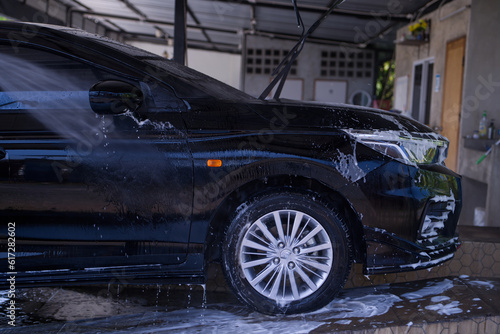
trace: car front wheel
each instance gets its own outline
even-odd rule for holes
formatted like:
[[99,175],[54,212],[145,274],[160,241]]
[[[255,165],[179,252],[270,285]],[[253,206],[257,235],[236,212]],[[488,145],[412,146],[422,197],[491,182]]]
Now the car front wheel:
[[306,312],[322,307],[332,300],[342,287],[350,268],[350,249],[346,226],[333,210],[310,195],[291,193],[280,193],[256,198],[242,205],[228,228],[223,247],[223,267],[228,282],[240,300],[259,312],[270,314],[284,313],[289,314]]

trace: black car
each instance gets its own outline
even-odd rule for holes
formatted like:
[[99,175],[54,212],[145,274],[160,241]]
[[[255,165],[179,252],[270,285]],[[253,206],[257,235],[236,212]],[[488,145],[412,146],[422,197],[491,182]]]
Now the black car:
[[425,125],[393,113],[346,105],[329,105],[283,100],[259,100],[174,62],[115,41],[70,28],[36,24],[0,22],[0,221],[0,278],[5,287],[13,276],[17,287],[108,282],[113,279],[130,283],[203,283],[208,262],[220,260],[228,283],[242,302],[263,313],[298,313],[325,306],[342,288],[353,262],[363,264],[367,275],[426,268],[451,259],[459,243],[455,231],[461,207],[461,178],[444,166],[448,141]]

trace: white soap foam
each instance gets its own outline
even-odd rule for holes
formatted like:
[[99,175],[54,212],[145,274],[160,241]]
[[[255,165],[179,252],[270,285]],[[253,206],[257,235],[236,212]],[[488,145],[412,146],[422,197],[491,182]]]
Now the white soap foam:
[[451,303],[445,304],[440,303],[431,305],[424,307],[428,310],[436,311],[438,314],[443,315],[449,315],[461,313],[464,311],[458,307],[461,304],[457,301],[452,301]]
[[434,295],[439,295],[453,287],[453,281],[446,279],[442,280],[444,281],[433,282],[429,282],[427,286],[417,291],[406,293],[401,296],[409,300],[414,300]]

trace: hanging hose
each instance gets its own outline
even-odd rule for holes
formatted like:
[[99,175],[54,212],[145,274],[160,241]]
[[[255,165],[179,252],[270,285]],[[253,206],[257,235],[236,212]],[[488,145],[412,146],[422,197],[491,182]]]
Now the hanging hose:
[[476,164],[478,164],[482,162],[491,152],[493,148],[493,146],[496,146],[500,145],[500,138],[494,145],[488,149],[486,153],[481,156],[477,161]]
[[279,82],[278,86],[273,97],[274,99],[278,99],[280,95],[288,74],[293,63],[302,50],[306,40],[333,11],[333,10],[345,0],[334,0],[329,7],[310,28],[306,32],[297,5],[296,0],[292,0],[297,19],[297,23],[302,29],[302,33],[300,39],[285,57],[274,71],[272,75],[276,75],[276,76],[259,97],[259,99],[265,99],[276,85]]

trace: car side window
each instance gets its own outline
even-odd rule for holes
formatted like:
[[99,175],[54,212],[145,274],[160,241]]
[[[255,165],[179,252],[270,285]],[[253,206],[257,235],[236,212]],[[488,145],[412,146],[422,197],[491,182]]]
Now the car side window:
[[[81,97],[85,98],[84,106],[89,107],[88,98],[89,88],[100,80],[109,79],[119,79],[117,76],[103,69],[98,68],[89,64],[57,53],[30,47],[19,46],[15,48],[5,45],[0,45],[0,51],[2,67],[0,85],[0,91],[11,94],[2,94],[2,107],[10,106],[5,99],[11,96],[23,97],[18,100],[17,104],[24,104],[23,108],[32,108],[36,105],[51,105],[50,101],[58,99],[77,99]],[[57,98],[48,92],[60,92]],[[44,92],[45,98],[40,97],[36,92]],[[63,94],[63,92],[71,92],[71,94]]]
[[97,115],[92,111],[89,100],[89,89],[98,82],[105,80],[112,80],[127,81],[135,85],[140,84],[105,69],[51,50],[44,50],[27,46],[19,46],[14,48],[9,45],[0,45],[0,65],[1,70],[0,91],[0,115],[3,119],[0,123],[0,133],[9,133],[30,131],[53,132],[55,127],[60,134],[64,127],[72,126],[76,129],[65,129],[69,132],[82,127],[94,127]]

